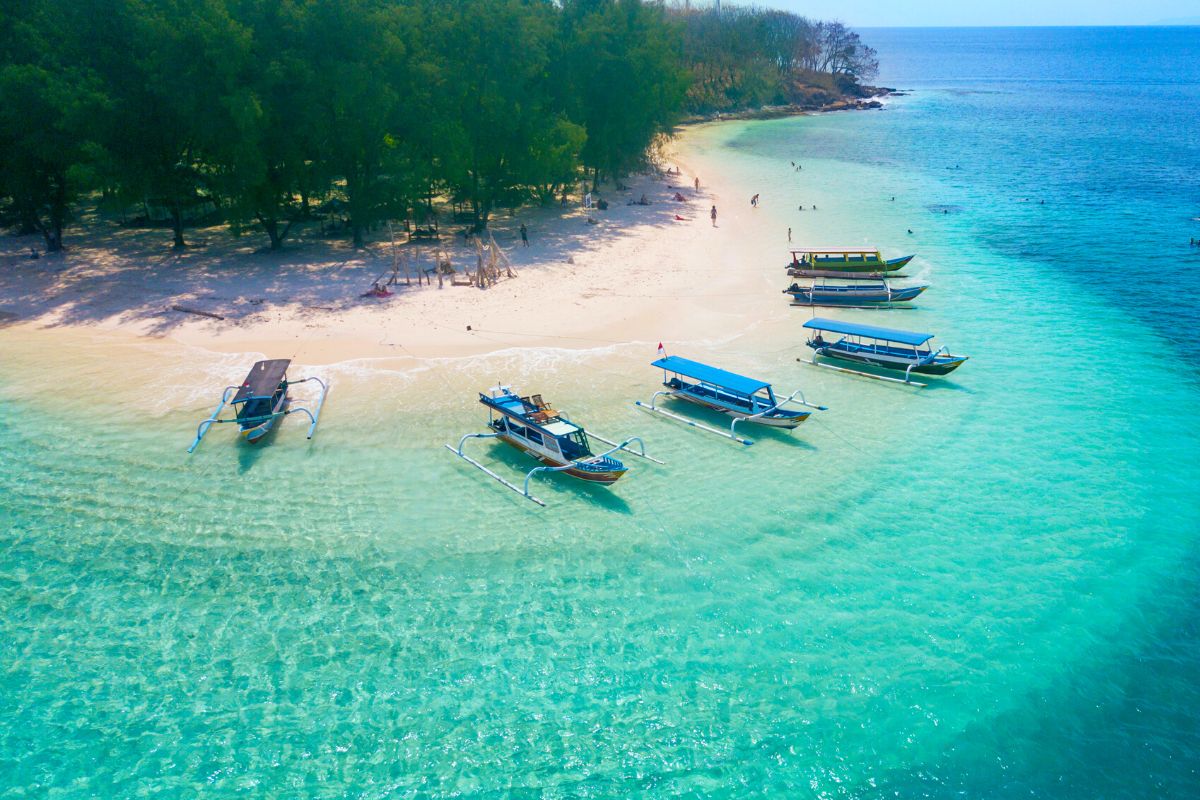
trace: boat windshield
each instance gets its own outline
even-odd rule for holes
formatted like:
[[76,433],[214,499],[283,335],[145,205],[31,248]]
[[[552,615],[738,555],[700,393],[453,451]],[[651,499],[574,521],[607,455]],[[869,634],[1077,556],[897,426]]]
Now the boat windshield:
[[240,412],[238,416],[243,419],[252,419],[266,416],[272,413],[273,407],[272,398],[257,397],[249,400],[242,405]]
[[592,455],[590,445],[585,432],[582,430],[577,430],[559,439],[560,447],[563,455],[570,460],[575,460]]

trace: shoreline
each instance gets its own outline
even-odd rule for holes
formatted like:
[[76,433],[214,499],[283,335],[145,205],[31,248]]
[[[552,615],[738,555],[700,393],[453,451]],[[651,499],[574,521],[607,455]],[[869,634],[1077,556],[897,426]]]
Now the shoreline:
[[[344,243],[299,239],[275,253],[253,247],[258,244],[213,228],[192,231],[196,245],[181,253],[170,252],[160,230],[126,230],[108,224],[77,232],[68,251],[33,261],[24,257],[25,239],[11,236],[0,251],[0,331],[61,329],[126,335],[134,341],[166,341],[219,353],[268,352],[316,365],[370,358],[436,359],[478,356],[516,348],[594,349],[639,342],[706,340],[740,325],[753,303],[747,300],[745,266],[776,250],[748,246],[737,198],[748,190],[730,183],[696,145],[710,128],[691,126],[674,138],[668,160],[682,175],[634,175],[624,191],[606,190],[607,211],[527,207],[493,220],[492,232],[517,273],[485,290],[470,286],[405,285],[403,270],[390,298],[361,297],[381,275],[392,276],[392,249],[386,238],[355,252]],[[429,268],[444,250],[459,270],[474,266],[474,249],[445,229],[448,236],[438,244],[398,245],[418,267]],[[526,223],[532,246],[522,247],[515,228]],[[710,205],[719,207],[716,228],[707,217]],[[192,309],[224,319],[179,312],[174,307]],[[694,176],[702,179],[699,193],[691,187]],[[644,193],[651,205],[633,204]],[[672,200],[677,191],[687,202]]]
[[894,96],[904,96],[907,92],[895,88],[879,87],[863,87],[866,93],[861,96],[851,95],[844,95],[830,102],[817,104],[794,103],[779,105],[770,105],[730,112],[716,112],[704,115],[693,115],[685,118],[677,127],[683,127],[728,121],[766,120],[847,111],[857,111],[880,110],[886,107],[883,99]]

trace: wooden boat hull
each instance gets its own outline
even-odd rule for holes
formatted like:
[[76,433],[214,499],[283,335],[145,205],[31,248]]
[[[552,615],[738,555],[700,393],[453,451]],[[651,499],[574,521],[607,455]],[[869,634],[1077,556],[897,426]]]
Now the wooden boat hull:
[[[914,359],[886,353],[844,350],[830,346],[813,347],[815,355],[822,357],[902,372],[909,371],[909,367],[914,363]],[[940,356],[926,363],[919,363],[911,367],[911,372],[929,375],[946,375],[958,368],[969,358],[965,356]]]
[[835,277],[842,274],[859,275],[877,275],[897,272],[912,261],[914,254],[903,257],[881,261],[877,260],[828,258],[819,257],[802,261],[793,261],[786,264],[790,275],[791,271],[826,272]]
[[910,277],[904,274],[889,272],[872,271],[868,272],[851,272],[835,270],[811,269],[798,268],[790,266],[787,271],[788,276],[802,278],[828,278],[850,280],[878,280],[884,278],[892,279]]
[[751,418],[752,414],[748,412],[734,409],[720,405],[681,391],[672,391],[669,396],[754,424],[787,429],[795,429],[811,416],[811,412],[789,411],[777,410],[774,415]]
[[797,290],[789,289],[783,292],[793,297],[793,303],[797,305],[827,305],[831,306],[854,305],[885,305],[897,302],[907,302],[913,300],[926,290],[926,285],[893,289],[889,291],[876,287],[816,287],[810,288],[804,287]]
[[[590,470],[576,467],[572,467],[561,471],[567,474],[584,481],[606,485],[611,485],[619,480],[628,470],[624,468],[612,470]],[[539,451],[521,439],[501,431],[499,437],[502,441],[520,451],[535,458],[548,466],[557,467],[565,466],[568,462]]]

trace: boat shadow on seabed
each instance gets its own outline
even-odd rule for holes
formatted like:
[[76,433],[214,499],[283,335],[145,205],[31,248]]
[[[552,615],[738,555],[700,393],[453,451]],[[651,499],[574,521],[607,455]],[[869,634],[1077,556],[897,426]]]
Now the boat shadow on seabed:
[[235,444],[238,466],[237,470],[240,475],[247,474],[258,462],[277,436],[284,420],[281,417],[262,439],[255,443],[250,443],[239,435],[238,440]]

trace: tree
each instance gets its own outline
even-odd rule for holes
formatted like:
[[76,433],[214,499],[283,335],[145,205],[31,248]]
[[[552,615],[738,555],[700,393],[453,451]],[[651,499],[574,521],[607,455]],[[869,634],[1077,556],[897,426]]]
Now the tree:
[[44,37],[55,14],[54,4],[41,0],[16,3],[7,13],[0,11],[0,149],[0,196],[8,196],[23,230],[41,232],[48,252],[60,251],[71,204],[88,179],[87,166],[94,148],[90,139],[93,132],[91,122],[105,102],[94,76],[84,66],[66,65],[71,59],[67,48],[49,48]]
[[411,198],[419,195],[421,188],[410,168],[417,158],[420,127],[430,119],[425,83],[419,80],[415,55],[423,48],[422,21],[413,5],[387,3],[382,0],[314,0],[304,21],[304,46],[314,78],[309,99],[315,113],[313,149],[322,169],[340,178],[350,215],[354,247],[363,247],[365,230],[381,219],[403,213]]
[[126,191],[168,209],[175,248],[186,247],[183,233],[192,212],[213,188],[213,154],[224,145],[223,139],[233,128],[231,99],[249,53],[249,32],[234,22],[222,0],[92,0],[93,57],[112,100],[102,139]]
[[661,6],[643,4],[640,0],[566,0],[563,7],[563,40],[568,107],[585,128],[588,137],[581,153],[584,163],[592,169],[594,184],[602,172],[619,178],[641,161],[654,137],[671,129],[687,87],[686,73],[681,69],[678,31],[668,24]]
[[485,228],[492,210],[500,205],[514,205],[527,196],[529,185],[553,181],[563,174],[566,159],[574,160],[583,137],[582,129],[555,105],[549,52],[557,7],[545,0],[463,0],[448,4],[427,1],[425,7],[437,31],[436,45],[443,70],[438,93],[442,104],[438,116],[446,122],[441,139],[441,160],[449,185],[472,207],[475,229]]
[[820,47],[820,70],[836,75],[844,76],[852,82],[858,82],[874,78],[878,71],[878,63],[875,51],[862,43],[859,34],[852,31],[839,22],[821,23],[818,28]]
[[306,211],[297,197],[306,197],[312,189],[315,121],[311,112],[310,97],[316,82],[302,45],[306,8],[288,0],[240,0],[233,9],[238,23],[253,33],[244,72],[226,101],[233,127],[214,147],[214,156],[218,163],[217,180],[229,202],[229,218],[236,227],[246,223],[259,225],[268,236],[272,251],[281,248],[293,225]]

